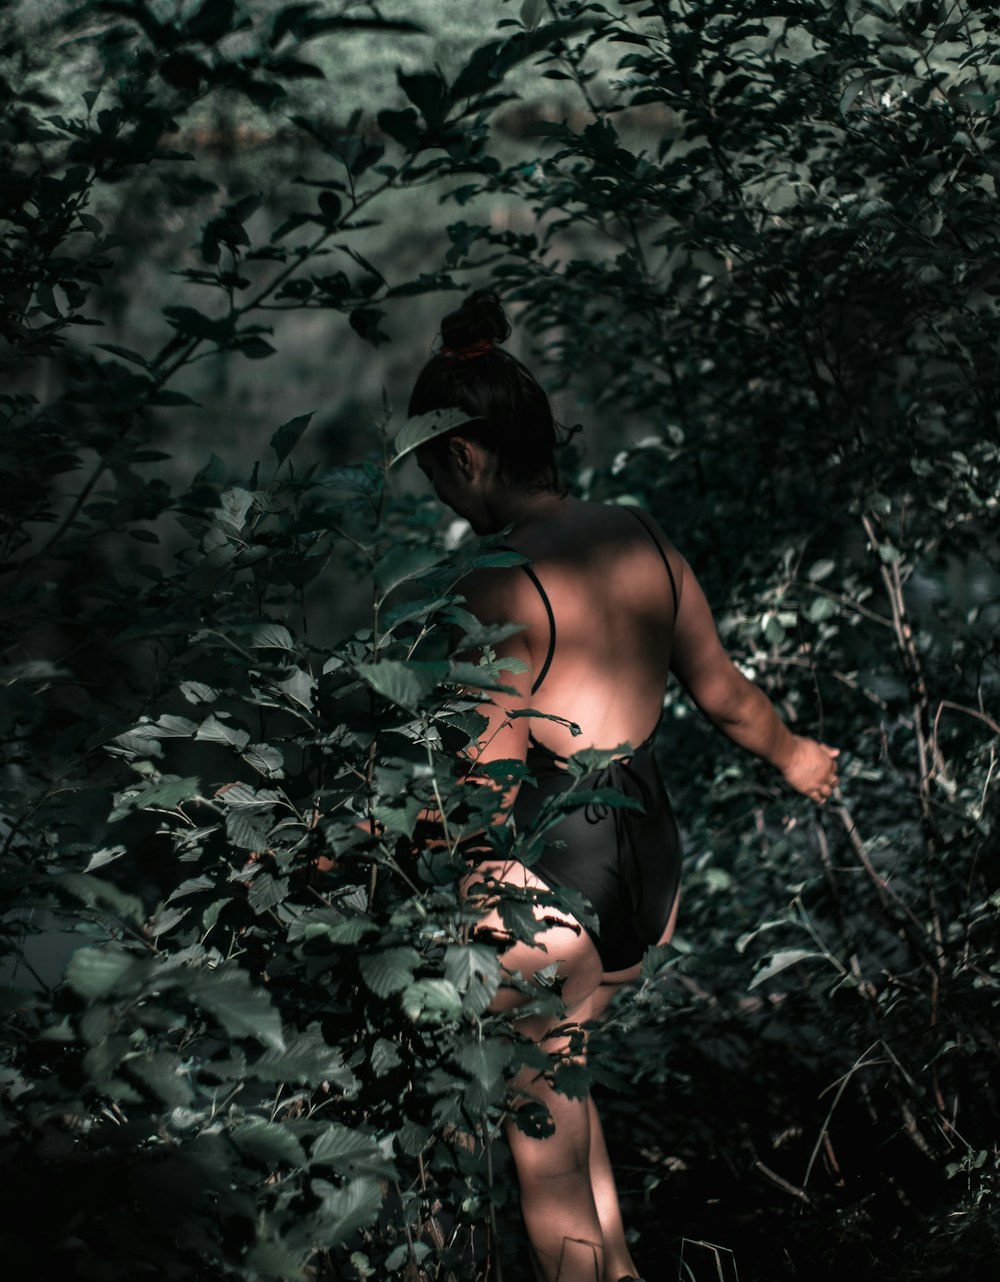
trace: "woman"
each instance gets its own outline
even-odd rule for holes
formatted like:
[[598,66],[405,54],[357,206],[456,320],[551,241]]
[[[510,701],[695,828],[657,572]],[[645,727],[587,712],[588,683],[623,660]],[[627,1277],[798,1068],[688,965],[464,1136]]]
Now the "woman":
[[[555,461],[556,433],[547,397],[525,366],[499,346],[511,330],[495,294],[479,290],[441,322],[442,347],[419,374],[408,406],[411,417],[449,408],[460,410],[458,427],[419,426],[417,439],[401,437],[399,457],[412,451],[440,499],[482,535],[510,528],[506,543],[529,559],[529,565],[477,571],[461,583],[468,607],[482,623],[522,622],[524,629],[496,647],[497,655],[522,660],[523,676],[506,676],[517,693],[481,705],[488,722],[476,760],[522,759],[537,783],[506,797],[514,824],[529,824],[547,797],[570,786],[564,756],[586,746],[622,748],[619,756],[583,786],[611,785],[638,803],[636,810],[592,806],[572,812],[546,833],[546,846],[530,870],[521,864],[480,864],[465,885],[470,894],[486,874],[522,887],[564,886],[583,893],[597,917],[583,922],[548,908],[535,914],[541,926],[532,944],[510,940],[495,905],[484,900],[481,928],[499,942],[505,971],[528,977],[557,961],[568,1020],[580,1024],[600,1016],[621,984],[637,977],[645,946],[670,941],[676,919],[680,865],[678,831],[650,749],[671,670],[708,718],[733,741],[776,766],[792,787],[822,804],[836,787],[836,750],[788,731],[765,695],[739,672],[721,646],[707,602],[689,565],[645,512],[568,498],[559,486]],[[519,1095],[544,1102],[556,1127],[548,1138],[536,1138],[508,1126],[536,1276],[543,1282],[635,1282],[637,1270],[628,1248],[601,1126],[593,1102],[560,1095],[539,1074],[525,1070],[515,1085]],[[552,1053],[570,1049],[542,1015],[519,1019],[518,1028]],[[491,1010],[514,1010],[524,999],[515,988],[501,988]],[[561,720],[508,716],[525,707],[576,723],[583,733],[576,739]]]

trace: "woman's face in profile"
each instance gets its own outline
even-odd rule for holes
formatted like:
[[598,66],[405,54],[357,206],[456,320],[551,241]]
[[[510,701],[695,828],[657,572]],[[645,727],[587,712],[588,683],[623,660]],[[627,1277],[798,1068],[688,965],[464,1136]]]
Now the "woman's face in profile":
[[469,483],[451,455],[422,444],[417,451],[417,466],[430,482],[437,497],[457,515],[468,520],[471,509],[472,492]]
[[449,454],[442,457],[440,452],[434,451],[429,446],[422,446],[416,452],[416,460],[418,466],[430,483],[438,499],[462,517],[467,515],[462,509],[462,499],[465,486],[462,479]]

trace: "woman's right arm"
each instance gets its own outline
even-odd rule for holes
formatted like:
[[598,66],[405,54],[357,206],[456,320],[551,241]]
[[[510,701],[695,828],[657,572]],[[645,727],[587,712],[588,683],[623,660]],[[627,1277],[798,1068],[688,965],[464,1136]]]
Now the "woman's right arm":
[[766,695],[740,672],[722,646],[708,603],[693,572],[685,561],[682,604],[678,611],[672,648],[671,669],[705,715],[736,744],[778,768],[790,786],[822,805],[837,785],[836,758],[840,751],[789,731]]

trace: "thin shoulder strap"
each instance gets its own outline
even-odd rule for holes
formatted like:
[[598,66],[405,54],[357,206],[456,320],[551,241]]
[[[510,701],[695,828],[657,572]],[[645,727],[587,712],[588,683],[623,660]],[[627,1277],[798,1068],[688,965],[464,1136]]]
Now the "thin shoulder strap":
[[650,526],[636,507],[630,505],[625,508],[637,519],[647,532],[657,548],[668,574],[672,591],[675,620],[678,612],[678,595],[675,577],[667,557],[659,540]]
[[532,694],[536,693],[546,676],[553,658],[556,644],[556,626],[554,616],[549,599],[539,579],[531,567],[527,564],[522,564],[520,568],[527,574],[539,593],[547,615],[550,629],[550,639],[547,655],[538,676],[533,683],[531,689]]

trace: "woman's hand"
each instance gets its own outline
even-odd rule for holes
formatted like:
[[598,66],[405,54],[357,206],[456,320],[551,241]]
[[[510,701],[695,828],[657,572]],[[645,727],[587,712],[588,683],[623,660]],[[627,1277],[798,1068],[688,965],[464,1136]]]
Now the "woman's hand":
[[806,737],[796,735],[792,754],[781,772],[786,781],[791,787],[822,806],[838,786],[836,759],[840,753],[840,749],[831,747]]

